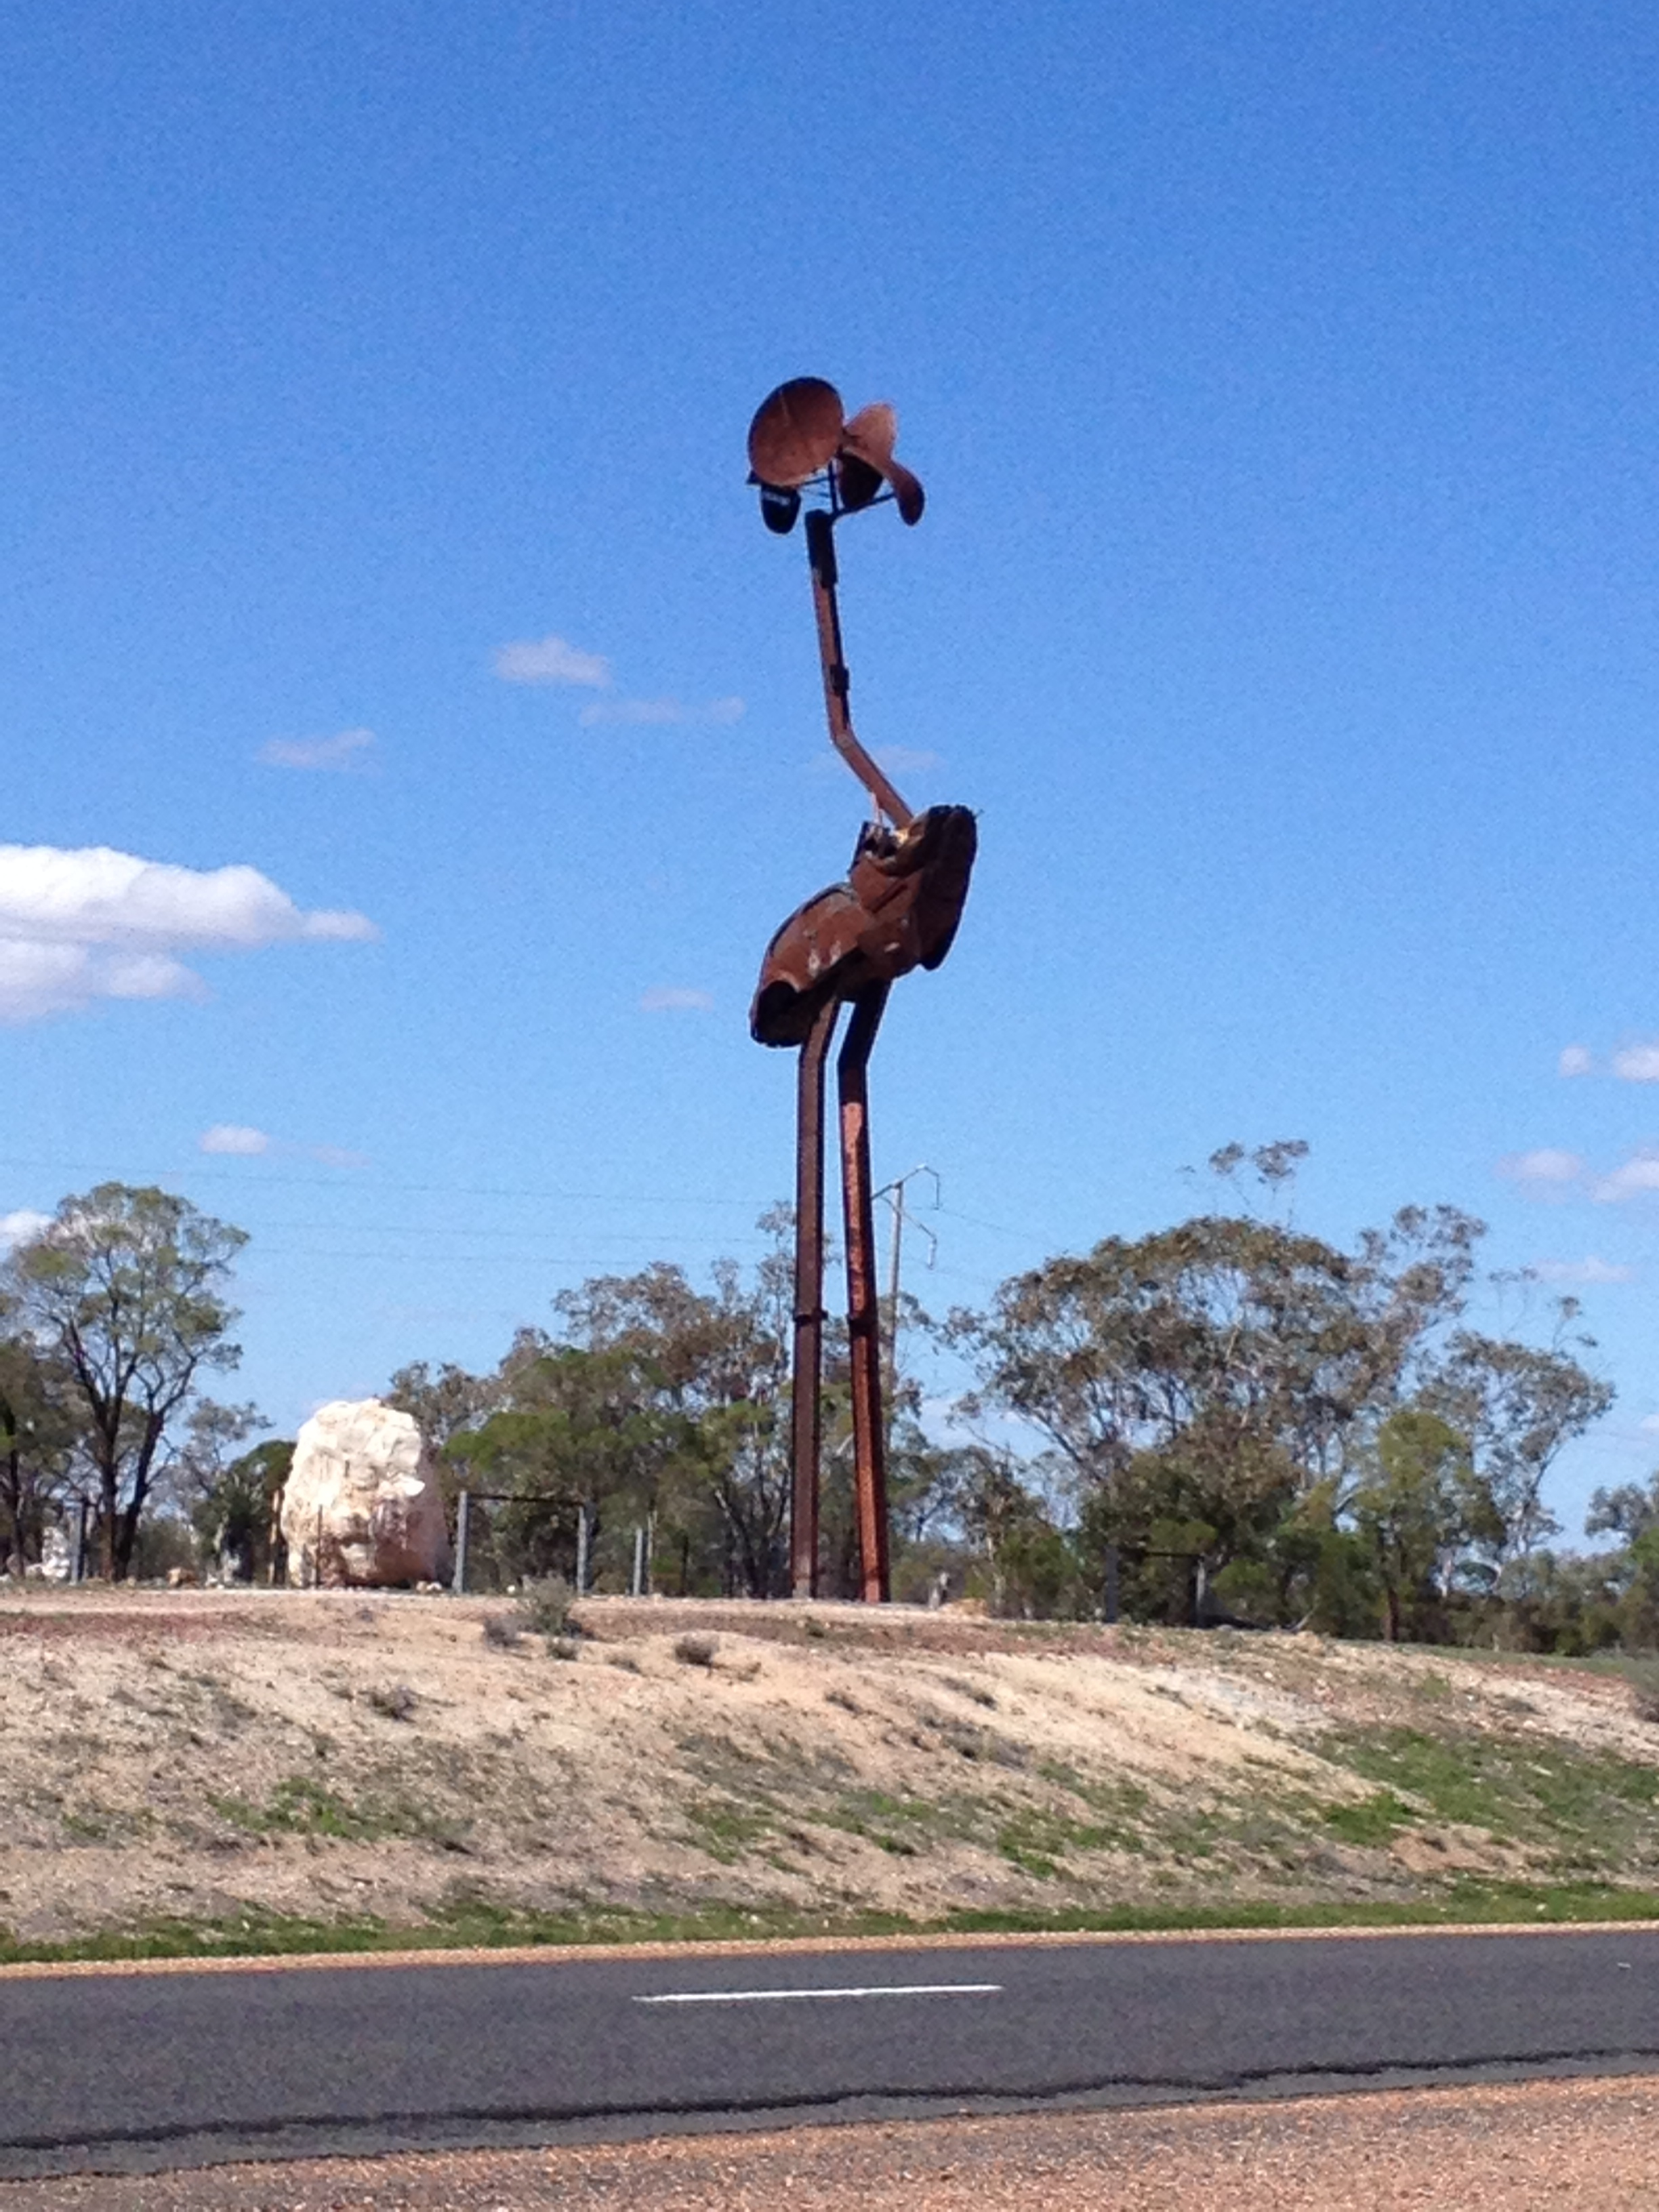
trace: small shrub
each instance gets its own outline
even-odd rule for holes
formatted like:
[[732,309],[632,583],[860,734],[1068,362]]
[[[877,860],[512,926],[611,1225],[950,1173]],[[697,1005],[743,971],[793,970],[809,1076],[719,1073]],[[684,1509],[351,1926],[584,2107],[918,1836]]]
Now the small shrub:
[[998,1702],[994,1693],[987,1688],[961,1678],[947,1676],[940,1678],[945,1686],[980,1705],[988,1709],[995,1709]]
[[678,1638],[673,1647],[673,1656],[683,1664],[708,1669],[714,1667],[718,1649],[718,1641],[714,1637],[701,1634],[686,1634]]
[[417,1695],[408,1684],[399,1683],[389,1686],[371,1688],[367,1693],[367,1701],[374,1711],[390,1720],[401,1723],[411,1720],[419,1702]]
[[521,1623],[512,1615],[502,1613],[486,1616],[482,1625],[482,1637],[486,1644],[496,1649],[512,1650],[522,1641],[524,1632]]
[[576,1596],[571,1586],[562,1576],[554,1575],[525,1582],[518,1595],[518,1612],[525,1627],[545,1637],[565,1637],[577,1632],[570,1617]]
[[549,1657],[557,1661],[573,1663],[579,1658],[580,1644],[575,1638],[567,1636],[549,1636],[546,1639],[546,1648]]
[[838,1686],[833,1686],[824,1692],[824,1701],[855,1715],[862,1714],[864,1709],[851,1693]]

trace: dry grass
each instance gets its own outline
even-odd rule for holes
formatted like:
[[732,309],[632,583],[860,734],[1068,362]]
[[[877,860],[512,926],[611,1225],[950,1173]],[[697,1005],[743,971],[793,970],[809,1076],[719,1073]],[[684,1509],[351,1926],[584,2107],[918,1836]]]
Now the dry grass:
[[88,1592],[0,1600],[0,1921],[23,1941],[63,1941],[112,1923],[228,1921],[249,1913],[413,1924],[468,1905],[514,1912],[890,1914],[923,1922],[969,1911],[1055,1918],[1115,1910],[1410,1904],[1462,1881],[1659,1884],[1659,1736],[1627,1680],[1588,1670],[1331,1644],[1313,1638],[1020,1628],[935,1614],[597,1601],[565,1612],[566,1635],[502,1637],[488,1601],[275,1594]]

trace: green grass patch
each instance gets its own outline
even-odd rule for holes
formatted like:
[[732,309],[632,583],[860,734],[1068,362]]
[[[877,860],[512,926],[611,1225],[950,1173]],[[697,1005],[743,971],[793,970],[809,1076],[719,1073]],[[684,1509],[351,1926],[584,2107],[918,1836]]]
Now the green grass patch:
[[1573,1750],[1551,1740],[1462,1733],[1431,1735],[1413,1729],[1395,1728],[1326,1739],[1325,1753],[1431,1817],[1484,1830],[1496,1839],[1548,1851],[1563,1875],[1607,1871],[1632,1875],[1659,1866],[1659,1768],[1601,1752]]
[[465,1848],[465,1826],[403,1800],[353,1802],[307,1775],[284,1778],[262,1806],[233,1796],[210,1800],[214,1810],[231,1825],[252,1835],[293,1834],[349,1841],[368,1841],[394,1838],[431,1842],[453,1849]]
[[696,1847],[722,1863],[734,1863],[771,1835],[775,1825],[769,1808],[726,1801],[702,1800],[689,1803],[684,1809]]
[[1392,1790],[1384,1789],[1359,1802],[1328,1805],[1320,1814],[1324,1826],[1343,1840],[1360,1846],[1386,1846],[1400,1828],[1409,1824],[1413,1817],[1412,1811]]
[[561,1945],[599,1948],[621,1943],[874,1936],[918,1934],[1020,1934],[1434,1926],[1508,1923],[1547,1925],[1659,1920],[1659,1890],[1623,1889],[1593,1882],[1547,1885],[1463,1880],[1411,1899],[1304,1903],[1289,1899],[1208,1904],[1156,1900],[1098,1910],[1016,1910],[961,1912],[929,1921],[878,1912],[826,1915],[715,1902],[676,1912],[574,1907],[556,1912],[519,1912],[481,1899],[462,1900],[410,1926],[364,1916],[330,1920],[249,1911],[232,1917],[198,1922],[163,1918],[107,1929],[62,1942],[26,1942],[0,1926],[0,1963],[258,1956]]
[[896,1796],[873,1790],[861,1789],[840,1793],[830,1806],[811,1814],[818,1823],[863,1838],[894,1856],[915,1856],[938,1840],[968,1839],[973,1833],[973,1820],[964,1808],[951,1802],[913,1796]]
[[1041,1778],[1062,1790],[1098,1814],[1103,1814],[1124,1832],[1118,1840],[1128,1843],[1135,1822],[1145,1814],[1151,1801],[1148,1790],[1139,1784],[1115,1779],[1103,1780],[1085,1776],[1066,1762],[1045,1761],[1036,1769]]
[[1000,1855],[1028,1874],[1040,1880],[1053,1880],[1063,1871],[1060,1863],[1072,1851],[1111,1849],[1117,1839],[1115,1832],[1109,1827],[1082,1823],[1036,1808],[1022,1808],[999,1829],[995,1843]]

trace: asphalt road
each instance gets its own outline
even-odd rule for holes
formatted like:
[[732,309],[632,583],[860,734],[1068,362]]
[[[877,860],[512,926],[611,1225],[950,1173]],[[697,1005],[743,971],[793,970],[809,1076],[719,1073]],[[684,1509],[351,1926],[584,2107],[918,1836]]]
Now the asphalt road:
[[1588,2072],[1659,2071],[1659,1933],[1610,1931],[1027,1946],[658,1959],[594,1956],[537,1962],[362,1966],[0,1979],[0,2176],[131,2171],[240,2158],[556,2142],[825,2119],[1125,2104]]

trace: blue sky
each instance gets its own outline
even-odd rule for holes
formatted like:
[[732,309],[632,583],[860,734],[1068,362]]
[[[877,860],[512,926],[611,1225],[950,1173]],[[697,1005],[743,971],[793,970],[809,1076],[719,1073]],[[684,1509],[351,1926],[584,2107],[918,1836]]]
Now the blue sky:
[[744,1017],[762,946],[780,919],[846,864],[860,795],[824,751],[800,548],[763,534],[743,483],[743,431],[765,390],[799,372],[896,404],[931,506],[914,533],[883,513],[847,532],[844,608],[861,733],[904,759],[907,794],[981,810],[980,873],[951,963],[899,990],[874,1069],[878,1173],[929,1161],[944,1182],[930,1304],[969,1300],[1046,1252],[1173,1219],[1206,1195],[1185,1171],[1228,1139],[1309,1139],[1298,1218],[1339,1238],[1411,1200],[1454,1201],[1490,1220],[1492,1264],[1567,1270],[1621,1400],[1555,1484],[1570,1525],[1590,1486],[1647,1471],[1659,1417],[1659,907],[1653,896],[1659,18],[1632,4],[1295,4],[758,6],[92,0],[4,26],[0,659],[7,769],[0,842],[155,863],[142,876],[73,857],[0,874],[0,1216],[27,1213],[100,1176],[158,1177],[249,1230],[241,1384],[283,1426],[416,1356],[487,1364],[559,1286],[594,1271],[755,1250],[754,1214],[789,1188],[791,1065],[749,1042]]

